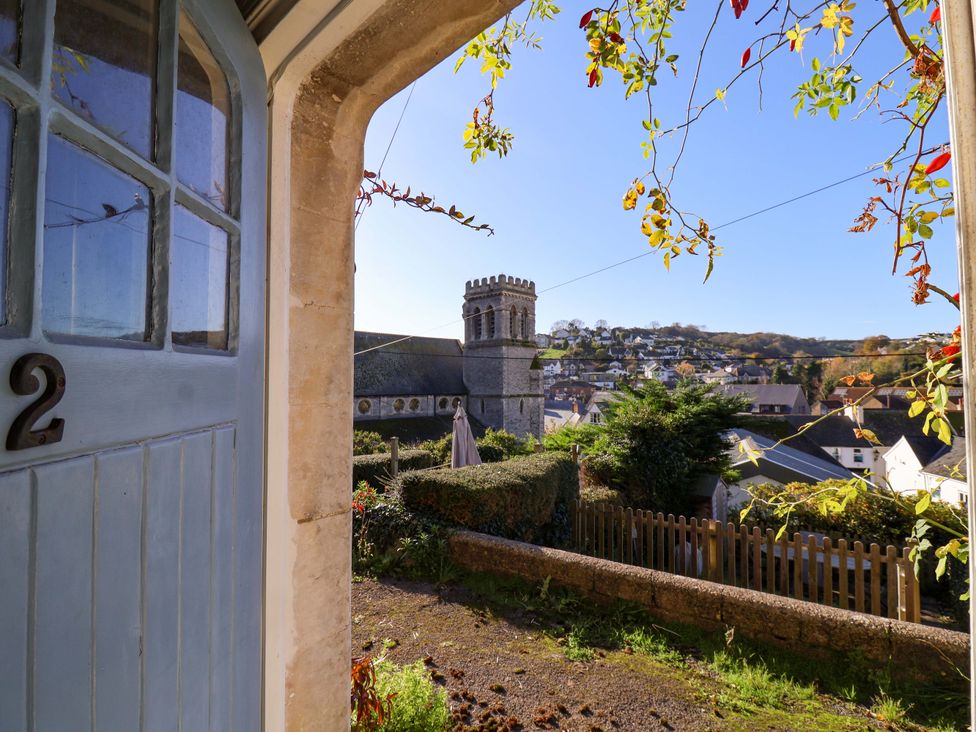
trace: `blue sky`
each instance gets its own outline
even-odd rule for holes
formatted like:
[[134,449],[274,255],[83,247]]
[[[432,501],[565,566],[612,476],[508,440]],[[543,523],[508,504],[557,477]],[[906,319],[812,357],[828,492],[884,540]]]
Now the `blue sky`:
[[[541,27],[544,51],[516,51],[513,69],[495,94],[496,118],[516,135],[513,152],[505,159],[491,158],[472,165],[460,137],[473,107],[489,88],[470,62],[455,76],[455,54],[419,80],[383,170],[383,177],[425,192],[495,227],[495,236],[471,232],[442,217],[377,200],[364,216],[356,236],[356,328],[388,332],[462,337],[460,314],[465,280],[501,273],[533,279],[541,290],[648,251],[637,213],[622,211],[621,198],[629,182],[647,171],[641,154],[643,98],[623,99],[623,85],[609,73],[602,87],[588,90],[584,70],[585,36],[576,27],[585,5],[566,2],[557,22]],[[682,255],[667,272],[656,254],[540,295],[536,322],[542,330],[558,319],[606,320],[615,325],[694,323],[712,330],[774,331],[812,337],[855,338],[881,333],[896,337],[932,330],[952,330],[959,318],[947,304],[912,305],[910,278],[890,275],[894,227],[882,220],[870,235],[846,232],[875,188],[869,175],[716,232],[725,251],[708,283],[703,284],[704,258]],[[846,112],[834,123],[826,115],[793,117],[791,94],[812,72],[808,65],[814,55],[828,61],[832,41],[810,34],[804,56],[779,52],[766,66],[760,113],[755,72],[728,90],[726,109],[714,104],[693,127],[672,191],[681,207],[703,215],[713,227],[860,172],[884,159],[906,133],[902,123],[883,124],[876,110],[867,110],[857,122]],[[683,118],[694,61],[715,5],[690,2],[668,51],[679,53],[679,79],[663,81],[655,90],[655,113],[666,127]],[[704,63],[695,102],[704,102],[736,72],[744,47],[757,36],[758,5],[737,21],[725,6]],[[890,25],[883,24],[863,45],[855,69],[864,77],[863,90],[902,59],[902,53]],[[376,112],[366,138],[365,165],[377,170],[409,91],[404,89]],[[955,293],[957,273],[953,219],[937,227],[928,249],[936,283]],[[880,2],[863,1],[855,12],[855,28],[866,28],[884,14]],[[927,133],[932,144],[949,140],[944,111]],[[678,137],[662,141],[664,151],[674,151]],[[915,14],[908,29],[920,28],[925,17]]]

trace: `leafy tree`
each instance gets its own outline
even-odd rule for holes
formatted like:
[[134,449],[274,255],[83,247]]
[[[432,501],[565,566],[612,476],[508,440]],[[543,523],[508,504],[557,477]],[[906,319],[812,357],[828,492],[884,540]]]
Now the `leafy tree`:
[[[656,381],[623,393],[618,400],[607,405],[604,422],[597,438],[585,446],[586,466],[598,483],[623,491],[631,506],[679,513],[691,508],[692,489],[697,479],[706,474],[729,474],[730,462],[722,433],[739,424],[738,413],[746,408],[747,400],[715,393],[712,386],[684,382],[672,391]],[[583,435],[592,439],[594,432]]]

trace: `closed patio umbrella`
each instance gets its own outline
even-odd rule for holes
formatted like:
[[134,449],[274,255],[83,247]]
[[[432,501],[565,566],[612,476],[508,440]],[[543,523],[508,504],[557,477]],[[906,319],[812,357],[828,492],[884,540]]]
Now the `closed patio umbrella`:
[[463,406],[459,405],[453,419],[451,467],[457,468],[469,465],[478,465],[482,462]]

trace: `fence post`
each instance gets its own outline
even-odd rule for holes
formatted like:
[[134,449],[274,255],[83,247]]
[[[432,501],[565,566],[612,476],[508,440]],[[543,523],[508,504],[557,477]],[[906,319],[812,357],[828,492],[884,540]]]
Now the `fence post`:
[[390,442],[391,460],[391,475],[394,479],[398,476],[399,468],[399,441],[397,437],[393,437]]
[[573,459],[575,464],[579,465],[580,445],[575,443],[571,448],[571,455]]

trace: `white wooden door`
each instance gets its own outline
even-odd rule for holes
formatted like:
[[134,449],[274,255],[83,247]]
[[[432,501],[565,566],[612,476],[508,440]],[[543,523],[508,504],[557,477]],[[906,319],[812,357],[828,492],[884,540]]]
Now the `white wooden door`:
[[5,732],[258,730],[261,725],[261,679],[266,121],[264,73],[257,50],[232,0],[0,0],[0,182],[0,376],[0,728]]

